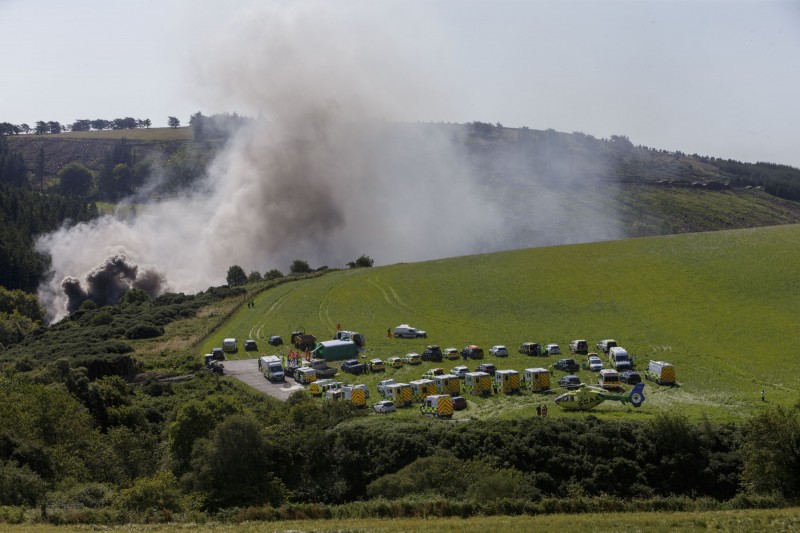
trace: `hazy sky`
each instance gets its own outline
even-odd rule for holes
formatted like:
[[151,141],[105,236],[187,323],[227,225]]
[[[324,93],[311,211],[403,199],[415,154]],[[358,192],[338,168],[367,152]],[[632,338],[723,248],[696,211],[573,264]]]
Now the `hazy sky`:
[[[636,144],[748,161],[767,161],[800,166],[800,1],[703,2],[653,1],[586,2],[441,0],[302,2],[151,0],[118,1],[0,0],[0,34],[4,41],[0,91],[0,122],[33,124],[38,120],[68,122],[83,118],[150,118],[154,126],[165,126],[170,114],[187,123],[191,113],[237,112],[247,114],[270,113],[269,109],[256,109],[246,91],[220,82],[220,61],[206,62],[218,43],[235,41],[240,23],[264,17],[292,17],[298,9],[340,22],[347,30],[333,45],[343,54],[365,42],[378,47],[384,60],[363,66],[364,80],[374,79],[376,90],[391,82],[400,89],[388,95],[387,120],[469,122],[476,120],[568,132],[580,131],[600,137],[623,133]],[[241,83],[270,84],[270,80],[245,79]],[[239,50],[247,58],[247,42],[244,38]],[[395,83],[391,72],[407,73]]]

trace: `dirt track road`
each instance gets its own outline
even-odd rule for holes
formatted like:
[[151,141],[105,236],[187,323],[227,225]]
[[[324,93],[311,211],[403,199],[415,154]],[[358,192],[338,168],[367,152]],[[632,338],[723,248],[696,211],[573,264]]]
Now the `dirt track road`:
[[285,383],[273,383],[266,379],[262,373],[258,370],[257,363],[258,359],[254,359],[238,360],[228,360],[224,361],[225,375],[239,380],[255,389],[284,401],[288,399],[289,395],[297,390],[304,390],[303,386],[296,383],[288,378]]

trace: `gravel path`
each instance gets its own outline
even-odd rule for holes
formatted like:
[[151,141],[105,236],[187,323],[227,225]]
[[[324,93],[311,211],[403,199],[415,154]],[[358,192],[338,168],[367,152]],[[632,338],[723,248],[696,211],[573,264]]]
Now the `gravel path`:
[[257,390],[282,400],[287,400],[290,394],[296,391],[305,389],[305,387],[296,383],[291,379],[287,379],[285,383],[278,382],[273,383],[266,379],[262,373],[258,370],[258,359],[247,359],[245,360],[226,360],[223,362],[226,376],[232,377],[241,381]]

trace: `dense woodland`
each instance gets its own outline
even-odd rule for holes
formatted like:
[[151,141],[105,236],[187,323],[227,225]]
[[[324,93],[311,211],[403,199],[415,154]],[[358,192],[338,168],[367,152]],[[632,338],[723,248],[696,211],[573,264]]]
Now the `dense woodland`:
[[[338,505],[365,505],[351,512],[380,516],[408,515],[439,501],[432,513],[463,515],[497,512],[527,512],[539,504],[554,510],[576,508],[574,502],[590,502],[584,510],[597,509],[596,502],[646,502],[646,508],[680,509],[692,501],[708,506],[786,505],[800,499],[800,407],[769,412],[740,425],[693,424],[677,415],[663,415],[646,422],[607,422],[596,418],[492,420],[450,425],[424,420],[406,422],[365,420],[366,413],[343,403],[314,401],[302,391],[283,403],[203,370],[195,354],[179,353],[144,361],[136,357],[135,342],[163,336],[170,325],[220,301],[302,278],[264,275],[240,280],[242,286],[211,288],[196,295],[166,294],[151,300],[143,291],[131,290],[117,304],[100,308],[88,301],[62,322],[43,328],[41,310],[33,294],[48,261],[32,251],[35,235],[97,216],[94,200],[115,200],[139,192],[149,180],[155,161],[140,155],[136,144],[124,139],[114,142],[94,169],[73,162],[47,178],[0,137],[0,286],[0,395],[7,410],[0,421],[0,505],[40,508],[40,517],[56,522],[73,521],[117,523],[135,520],[201,519],[211,513],[231,517],[231,509],[254,507],[253,516],[274,516],[266,509],[281,508],[285,516],[331,516]],[[472,123],[463,138],[477,166],[484,165],[487,176],[506,176],[526,166],[552,171],[556,180],[563,167],[546,168],[555,157],[569,156],[576,168],[594,168],[597,152],[617,162],[613,176],[603,175],[597,179],[716,180],[731,186],[758,186],[781,198],[800,199],[800,170],[781,165],[744,163],[670,153],[634,145],[621,136],[602,141],[586,135],[520,130],[510,137],[501,125]],[[202,177],[209,150],[180,149],[159,163],[165,191],[178,192]],[[522,152],[509,167],[490,166],[480,154],[500,150]],[[227,128],[197,114],[192,125],[201,124],[198,136],[215,136]],[[21,519],[19,513],[0,506],[0,520]]]

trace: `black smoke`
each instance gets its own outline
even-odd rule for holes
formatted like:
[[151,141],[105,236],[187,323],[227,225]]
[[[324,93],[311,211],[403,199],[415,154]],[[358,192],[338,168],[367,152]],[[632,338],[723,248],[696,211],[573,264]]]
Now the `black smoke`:
[[78,278],[70,276],[64,278],[61,283],[62,290],[67,298],[67,311],[71,313],[78,309],[85,300],[90,300],[99,306],[112,305],[118,302],[130,289],[135,288],[143,290],[152,298],[161,293],[165,283],[164,275],[156,270],[145,268],[132,262],[123,254],[107,257],[104,262],[93,269],[87,274],[83,285]]

